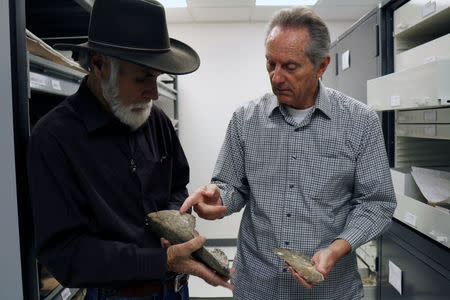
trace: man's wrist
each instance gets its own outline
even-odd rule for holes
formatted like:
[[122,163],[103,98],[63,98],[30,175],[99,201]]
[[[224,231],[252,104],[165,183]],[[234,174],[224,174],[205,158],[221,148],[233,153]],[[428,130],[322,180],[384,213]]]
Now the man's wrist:
[[328,247],[332,254],[332,255],[336,262],[337,261],[351,251],[351,246],[346,240],[342,239],[337,239]]

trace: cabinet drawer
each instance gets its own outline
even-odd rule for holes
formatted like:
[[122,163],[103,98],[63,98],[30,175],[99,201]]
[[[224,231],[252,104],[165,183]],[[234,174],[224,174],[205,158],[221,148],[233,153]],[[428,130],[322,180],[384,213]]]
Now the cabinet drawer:
[[394,11],[394,36],[406,31],[411,28],[433,19],[433,22],[435,22],[439,19],[445,20],[448,15],[450,11],[450,0],[436,0],[432,1],[418,0],[412,0],[407,3]]
[[450,33],[443,36],[408,50],[395,55],[395,66],[394,68],[395,72],[401,71],[410,68],[418,66],[432,61],[446,59],[450,59]]
[[397,118],[397,123],[450,123],[450,108],[439,108],[435,109],[417,110],[402,111],[398,111]]
[[398,124],[396,127],[396,135],[399,136],[425,138],[443,139],[450,140],[450,124]]
[[423,65],[387,75],[367,81],[367,104],[377,110],[386,110],[424,107],[450,105],[450,85],[448,81],[450,77],[450,60],[447,59],[428,63]]
[[[448,263],[450,252],[445,247],[439,247],[427,240],[423,242],[424,238],[412,230],[406,229],[408,234],[398,235],[392,233],[394,229],[401,226],[394,221],[389,231],[383,235],[381,243],[380,282],[379,281],[380,299],[399,300],[434,300],[447,299],[450,294],[450,281]],[[393,277],[389,275],[390,267],[389,261],[402,270],[401,279],[402,292],[401,294],[390,284],[389,279]]]

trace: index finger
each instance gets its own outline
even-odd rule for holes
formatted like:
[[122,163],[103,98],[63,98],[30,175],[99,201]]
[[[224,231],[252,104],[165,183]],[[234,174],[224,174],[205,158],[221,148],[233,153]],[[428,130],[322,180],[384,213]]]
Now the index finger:
[[201,201],[201,192],[202,191],[198,190],[196,191],[188,197],[185,200],[183,204],[180,208],[179,210],[181,214],[182,214],[186,213],[188,209],[197,204]]

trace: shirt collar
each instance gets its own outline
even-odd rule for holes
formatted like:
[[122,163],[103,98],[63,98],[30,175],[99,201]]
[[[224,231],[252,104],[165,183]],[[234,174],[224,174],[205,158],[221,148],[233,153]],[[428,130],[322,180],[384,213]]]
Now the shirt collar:
[[89,133],[94,131],[107,125],[115,120],[114,116],[109,112],[107,111],[103,105],[90,90],[87,85],[87,76],[83,78],[83,79],[77,92],[72,97],[71,102],[74,108],[78,113],[80,117],[84,123]]
[[327,93],[326,88],[319,79],[319,90],[315,103],[315,108],[318,109],[324,113],[327,117],[331,119],[331,103]]
[[[315,104],[315,109],[319,109],[321,111],[329,118],[331,118],[331,104],[325,87],[319,79],[319,91],[316,97]],[[272,94],[270,100],[267,111],[269,118],[274,113],[275,109],[281,110],[280,109],[280,105],[283,105],[278,102],[278,101],[275,95]]]

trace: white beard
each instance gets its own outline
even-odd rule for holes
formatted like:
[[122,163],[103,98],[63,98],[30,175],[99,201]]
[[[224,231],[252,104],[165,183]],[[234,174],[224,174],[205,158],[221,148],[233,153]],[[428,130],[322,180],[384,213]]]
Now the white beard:
[[[147,103],[140,103],[124,106],[119,96],[119,89],[116,85],[116,76],[110,76],[110,79],[107,81],[103,81],[101,85],[102,89],[103,95],[110,108],[112,113],[123,123],[129,126],[133,131],[140,127],[141,125],[145,123],[150,115],[153,104],[153,100]],[[137,112],[132,110],[134,109],[141,109]]]

